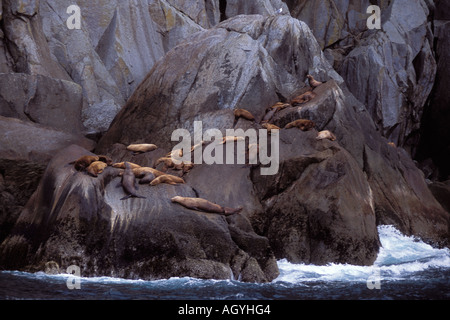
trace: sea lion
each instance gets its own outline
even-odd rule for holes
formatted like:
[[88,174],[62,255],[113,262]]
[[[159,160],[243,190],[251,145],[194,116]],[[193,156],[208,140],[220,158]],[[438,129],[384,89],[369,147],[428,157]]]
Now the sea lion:
[[275,114],[279,111],[291,106],[292,105],[288,103],[278,102],[276,104],[270,107],[266,110],[266,113],[261,122],[261,124],[270,122]]
[[88,168],[91,164],[92,163],[96,161],[99,161],[99,157],[98,156],[94,156],[86,155],[88,156],[83,156],[76,160],[68,164],[73,164],[75,169],[78,171],[84,170],[84,169]]
[[311,75],[307,75],[307,77],[309,81],[310,86],[314,89],[323,84],[323,82],[320,82],[314,79],[315,78]]
[[392,147],[396,148],[396,144],[393,142],[388,142],[388,145]]
[[154,174],[156,178],[157,177],[167,174],[163,172],[153,168],[147,167],[138,167],[140,168],[136,168],[132,169],[133,173],[134,174],[136,178],[141,178],[150,173]]
[[263,122],[262,127],[267,130],[269,135],[270,135],[272,130],[279,130],[281,129],[277,126],[269,123],[264,123]]
[[243,109],[236,109],[235,111],[234,109],[235,123],[236,123],[239,118],[243,118],[249,121],[255,121],[255,117],[247,110]]
[[307,131],[315,127],[315,123],[312,121],[310,120],[300,119],[290,123],[285,126],[285,129],[288,129],[296,127],[303,131]]
[[160,158],[156,161],[154,166],[156,167],[161,163],[165,164],[161,170],[162,171],[166,172],[169,168],[176,170],[182,170],[184,166],[183,162],[175,163],[175,162],[172,157],[164,157]]
[[241,141],[245,141],[245,137],[237,136],[225,136],[220,144],[224,144],[228,142],[234,142]]
[[185,182],[182,178],[171,175],[165,174],[166,175],[162,175],[154,179],[150,184],[151,186],[155,186],[163,183],[173,185],[180,184],[184,184]]
[[294,106],[308,102],[315,98],[317,95],[317,94],[311,91],[308,91],[303,94],[291,100],[291,104]]
[[317,137],[315,138],[318,140],[328,139],[332,141],[335,141],[337,139],[335,135],[330,131],[329,130],[326,130],[319,132]]
[[210,213],[226,215],[227,216],[240,213],[242,211],[242,207],[235,209],[223,207],[217,204],[211,202],[207,200],[200,198],[190,198],[186,197],[176,196],[171,199],[172,203],[177,203],[187,208],[192,210]]
[[135,154],[150,152],[155,150],[156,148],[157,150],[157,146],[153,144],[132,144],[127,147],[127,150],[131,151]]
[[147,173],[139,180],[139,184],[149,184],[156,178],[154,173],[149,172]]
[[94,177],[98,177],[98,174],[102,173],[107,166],[108,166],[107,163],[106,163],[102,161],[96,161],[92,163],[91,163],[89,167],[86,170],[90,175]]
[[[112,166],[112,167],[121,169],[125,169],[126,168],[125,166],[125,162],[121,162],[119,163],[114,163]],[[132,169],[139,168],[141,168],[141,166],[130,162],[128,162],[128,163]]]
[[99,159],[99,161],[101,161],[105,163],[109,166],[111,166],[113,163],[112,159],[110,157],[103,155],[98,155]]
[[122,175],[122,179],[121,181],[123,189],[128,195],[120,200],[124,200],[128,199],[132,197],[139,198],[146,198],[146,197],[138,195],[137,193],[136,184],[136,179],[130,164],[127,162],[125,162],[125,170]]

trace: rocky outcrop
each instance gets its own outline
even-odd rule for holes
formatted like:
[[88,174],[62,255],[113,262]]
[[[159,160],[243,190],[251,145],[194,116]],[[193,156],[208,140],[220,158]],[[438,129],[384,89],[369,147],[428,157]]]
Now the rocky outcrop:
[[21,211],[37,187],[44,171],[48,163],[58,151],[72,144],[77,144],[83,146],[89,150],[93,150],[95,144],[91,141],[81,136],[71,134],[28,122],[0,116],[0,134],[2,138],[0,145],[0,197],[1,201],[0,222],[1,227],[0,242],[7,236],[14,225]]
[[[0,197],[11,205],[2,206],[0,243],[0,268],[40,271],[48,261],[55,261],[63,268],[75,264],[88,276],[107,275],[129,278],[157,279],[178,276],[221,279],[233,277],[244,281],[269,282],[277,276],[276,258],[312,264],[343,263],[370,265],[375,260],[380,245],[376,225],[391,223],[407,235],[415,235],[434,245],[449,245],[449,217],[439,193],[432,188],[442,205],[436,200],[403,145],[414,151],[423,106],[432,86],[436,65],[433,55],[432,29],[428,18],[433,7],[431,1],[381,1],[383,30],[365,32],[364,1],[300,1],[297,7],[287,0],[288,9],[281,1],[206,1],[190,2],[178,0],[97,3],[78,1],[83,17],[81,30],[69,30],[66,25],[68,1],[23,1],[3,0],[0,29],[0,92],[0,115],[19,119],[1,118],[5,132],[0,148]],[[260,122],[269,107],[279,101],[284,102],[308,90],[307,73],[325,83],[314,90],[317,97],[306,103],[279,111],[271,121],[281,128],[278,148],[272,140],[272,152],[278,150],[278,172],[270,176],[261,175],[262,166],[196,164],[184,177],[185,185],[142,185],[139,190],[147,199],[118,200],[124,196],[116,169],[108,168],[97,178],[75,171],[69,162],[94,150],[93,142],[79,137],[80,132],[95,134],[108,130],[94,151],[111,156],[116,162],[127,161],[153,167],[157,159],[167,154],[177,141],[170,141],[173,130],[184,128],[193,134],[194,121],[201,121],[204,129],[261,129]],[[228,217],[190,210],[170,201],[172,196],[200,197],[230,208],[243,207],[241,214]],[[129,143],[156,143],[158,150],[135,156],[125,149]],[[298,118],[313,120],[316,126],[308,132],[283,127]],[[235,120],[234,109],[248,109],[257,121]],[[336,141],[316,140],[317,131],[330,130],[337,136]],[[445,68],[445,46],[439,41],[438,70]],[[289,10],[295,17],[308,16],[314,32],[305,23],[289,16]],[[315,14],[327,3],[330,16]],[[439,97],[443,90],[437,81],[434,96]],[[444,33],[445,22],[434,26]],[[446,37],[436,31],[438,40]]]
[[441,180],[448,180],[450,174],[450,170],[448,166],[450,162],[450,133],[448,123],[450,120],[448,109],[450,102],[450,95],[447,89],[447,85],[450,80],[449,72],[450,64],[449,46],[450,22],[450,10],[448,2],[444,1],[436,1],[436,5],[434,27],[434,34],[436,46],[437,74],[432,93],[428,102],[425,107],[421,131],[422,134],[419,149],[416,156],[419,161],[424,162],[431,160],[434,164],[435,168],[433,176]]
[[85,276],[106,275],[125,278],[154,279],[186,276],[209,279],[226,279],[235,278],[247,282],[265,282],[273,280],[278,274],[278,268],[267,239],[256,234],[245,217],[238,215],[228,217],[188,210],[169,200],[176,195],[195,197],[195,190],[188,185],[160,185],[156,186],[142,185],[138,192],[147,199],[136,199],[120,200],[124,195],[123,189],[117,187],[121,179],[118,175],[119,170],[109,167],[97,179],[82,172],[77,173],[69,163],[90,152],[77,146],[71,146],[61,151],[50,163],[36,193],[24,210],[10,235],[0,247],[2,268],[15,269],[41,270],[46,262],[54,261],[64,268],[75,264],[82,269]]
[[425,2],[421,0],[407,1],[399,0],[393,2],[382,11],[382,29],[367,32],[355,48],[344,59],[338,71],[344,78],[351,92],[362,102],[366,105],[375,123],[385,137],[397,145],[410,149],[417,145],[418,139],[418,133],[423,112],[423,107],[431,91],[436,72],[436,64],[432,50],[433,44],[432,31],[428,20],[429,10]]

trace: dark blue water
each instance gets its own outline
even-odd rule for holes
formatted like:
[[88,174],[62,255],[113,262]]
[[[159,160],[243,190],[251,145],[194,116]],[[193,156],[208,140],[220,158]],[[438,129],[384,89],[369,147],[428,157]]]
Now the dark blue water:
[[[279,260],[280,276],[270,284],[250,284],[232,280],[219,281],[188,278],[175,278],[166,280],[152,281],[129,280],[103,277],[95,278],[72,277],[68,275],[48,275],[44,273],[31,274],[13,271],[0,272],[0,299],[5,300],[131,300],[305,300],[353,300],[357,299],[378,300],[450,300],[450,250],[434,248],[416,239],[404,236],[390,226],[379,227],[380,237],[383,247],[374,265],[369,267],[333,264],[327,266],[297,265]],[[79,283],[80,289],[68,289],[68,283]]]

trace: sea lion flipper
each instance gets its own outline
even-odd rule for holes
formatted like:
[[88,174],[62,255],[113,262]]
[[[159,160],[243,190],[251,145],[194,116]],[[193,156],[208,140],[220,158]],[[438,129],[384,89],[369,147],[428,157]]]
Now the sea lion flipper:
[[126,200],[132,197],[132,195],[129,195],[120,199],[121,201]]

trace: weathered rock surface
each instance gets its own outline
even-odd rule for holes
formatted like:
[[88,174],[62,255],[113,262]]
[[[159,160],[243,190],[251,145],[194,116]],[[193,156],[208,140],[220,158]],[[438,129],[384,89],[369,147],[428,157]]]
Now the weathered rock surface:
[[12,227],[15,223],[23,207],[34,192],[48,163],[58,151],[72,144],[77,144],[83,146],[89,150],[93,150],[95,144],[91,141],[81,136],[71,134],[16,119],[7,118],[0,116],[0,136],[2,137],[0,145],[0,197],[1,201],[0,222],[1,227],[0,242],[8,235]]
[[418,152],[416,156],[420,160],[432,159],[438,170],[434,175],[441,180],[448,180],[450,174],[450,170],[448,166],[450,162],[450,130],[448,124],[450,120],[450,113],[448,107],[450,103],[450,94],[448,90],[448,84],[450,80],[450,56],[449,52],[450,30],[450,8],[448,2],[439,0],[436,4],[436,9],[435,18],[440,19],[434,21],[434,34],[436,46],[437,73],[432,93],[429,101],[425,107],[422,125],[422,138]]
[[64,80],[60,80],[40,75],[30,75],[19,73],[10,73],[6,74],[0,74],[0,115],[40,124],[63,131],[74,134],[81,134],[83,131],[81,120],[81,116],[83,101],[82,88],[74,82]]
[[227,279],[234,277],[247,282],[265,282],[273,280],[278,274],[278,268],[267,239],[254,233],[249,221],[244,216],[238,215],[228,217],[191,211],[171,202],[171,198],[177,195],[195,197],[195,191],[188,185],[160,185],[153,187],[143,184],[138,191],[147,199],[118,200],[124,196],[123,188],[116,188],[120,180],[117,169],[110,167],[97,178],[75,171],[72,166],[66,164],[90,152],[77,146],[71,146],[60,152],[51,162],[38,189],[22,213],[13,231],[0,247],[2,268],[39,270],[49,261],[55,261],[63,268],[75,264],[81,267],[85,276],[107,275],[127,278],[156,279],[187,276],[210,279]]
[[423,112],[423,107],[431,91],[436,73],[436,62],[432,51],[433,43],[432,31],[428,20],[429,10],[425,1],[421,0],[408,1],[398,0],[393,2],[382,11],[382,29],[368,32],[363,37],[360,42],[344,59],[338,71],[344,78],[351,92],[362,102],[366,105],[375,123],[385,137],[399,146],[406,147],[409,151],[418,141],[418,132]]
[[203,121],[205,131],[210,128],[231,128],[234,120],[233,112],[235,108],[249,109],[259,121],[263,118],[266,108],[281,100],[287,100],[297,89],[305,87],[306,74],[312,73],[323,80],[334,79],[342,83],[342,79],[326,61],[317,43],[306,25],[288,16],[263,16],[259,15],[247,16],[242,15],[221,23],[215,28],[195,35],[170,51],[155,66],[127,103],[99,144],[99,152],[106,152],[109,146],[117,142],[129,144],[139,140],[149,140],[158,145],[168,148],[172,145],[170,139],[172,132],[178,128],[193,129],[193,120]]

